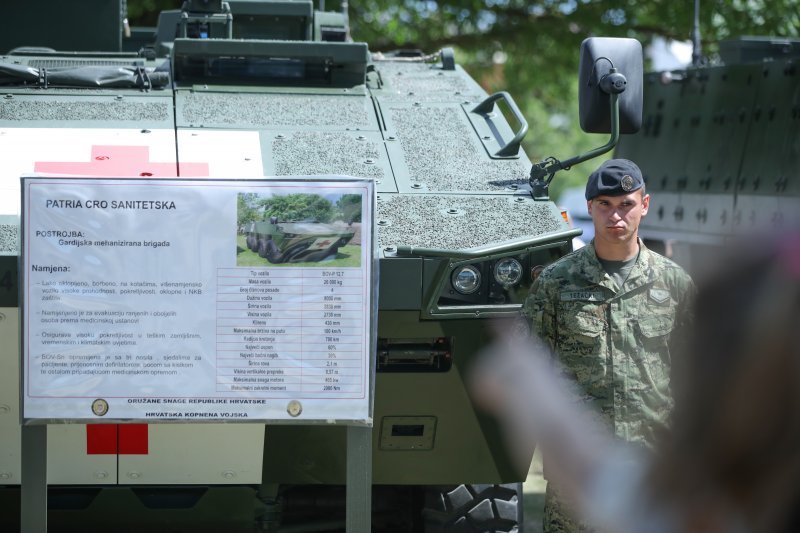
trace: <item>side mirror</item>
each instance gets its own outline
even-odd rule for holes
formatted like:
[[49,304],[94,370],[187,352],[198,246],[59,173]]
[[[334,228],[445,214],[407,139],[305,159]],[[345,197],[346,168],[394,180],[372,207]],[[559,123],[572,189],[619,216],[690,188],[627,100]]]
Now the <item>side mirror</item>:
[[611,137],[605,145],[563,161],[550,157],[532,166],[529,183],[533,200],[549,200],[549,185],[557,171],[571,168],[575,165],[608,152],[616,146],[620,133],[635,133],[640,129],[642,118],[643,65],[641,44],[636,39],[618,38],[588,38],[582,42],[579,78],[579,111],[581,128],[588,133],[608,133]]
[[579,106],[580,126],[586,133],[613,133],[609,110],[611,93],[619,94],[619,132],[624,134],[637,132],[641,128],[643,101],[643,57],[641,44],[638,40],[626,38],[595,37],[585,39],[581,46],[579,77]]

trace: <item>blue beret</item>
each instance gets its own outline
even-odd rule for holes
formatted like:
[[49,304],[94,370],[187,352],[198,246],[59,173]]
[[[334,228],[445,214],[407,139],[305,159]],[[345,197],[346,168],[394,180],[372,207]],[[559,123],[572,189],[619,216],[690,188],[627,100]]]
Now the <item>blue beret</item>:
[[634,163],[626,159],[612,159],[604,162],[589,176],[586,187],[585,197],[588,201],[600,195],[615,196],[624,195],[639,189],[645,184],[639,167]]

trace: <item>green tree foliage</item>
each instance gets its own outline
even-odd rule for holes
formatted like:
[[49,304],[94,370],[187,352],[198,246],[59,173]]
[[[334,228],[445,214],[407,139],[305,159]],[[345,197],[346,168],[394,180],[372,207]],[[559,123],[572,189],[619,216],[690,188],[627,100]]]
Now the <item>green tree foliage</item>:
[[[434,52],[446,46],[455,47],[457,60],[489,93],[507,89],[531,125],[524,143],[525,152],[536,162],[551,155],[563,159],[606,143],[606,137],[580,132],[577,116],[577,75],[580,42],[588,36],[618,36],[638,38],[646,47],[655,36],[688,41],[692,32],[694,2],[667,0],[452,0],[445,2],[429,0],[351,0],[349,10],[352,39],[369,43],[371,52],[403,48]],[[743,35],[770,35],[792,37],[800,36],[800,11],[795,0],[702,0],[699,20],[703,44],[702,52],[713,61],[720,40]],[[180,7],[180,0],[128,0],[128,10],[133,24],[154,24],[153,10]],[[598,161],[592,160],[558,175],[551,190],[554,194],[571,182],[581,182]],[[326,10],[341,10],[341,0],[327,0]]]
[[249,222],[260,220],[260,212],[258,202],[259,196],[254,193],[240,193],[237,198],[237,224],[241,226]]
[[361,217],[362,199],[360,194],[345,194],[336,202],[337,218],[347,222],[361,222]]
[[127,12],[130,23],[134,26],[156,26],[159,12],[164,10],[177,9],[182,6],[182,0],[127,0]]
[[280,221],[301,221],[330,222],[334,215],[333,202],[317,194],[298,193],[261,198],[259,202],[259,207],[264,210],[261,219],[266,220],[273,216],[277,216]]

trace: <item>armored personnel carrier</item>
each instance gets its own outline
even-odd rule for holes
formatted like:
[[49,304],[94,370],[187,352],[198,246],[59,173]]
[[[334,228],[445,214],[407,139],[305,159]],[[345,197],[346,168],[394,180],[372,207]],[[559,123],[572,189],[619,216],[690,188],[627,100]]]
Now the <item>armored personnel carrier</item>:
[[[487,95],[445,49],[432,55],[372,54],[365,43],[351,42],[345,14],[315,10],[311,1],[186,1],[182,9],[161,13],[157,29],[128,28],[123,20],[124,0],[92,0],[77,11],[62,1],[31,0],[13,4],[3,17],[15,23],[0,35],[0,314],[0,519],[3,531],[18,528],[20,471],[19,305],[18,271],[21,175],[32,173],[104,177],[261,178],[268,176],[348,175],[373,179],[377,187],[376,239],[380,257],[372,446],[372,526],[375,531],[513,531],[522,524],[521,485],[527,470],[512,462],[495,421],[474,407],[464,381],[472,358],[490,339],[488,319],[514,319],[537,271],[569,251],[576,234],[547,195],[547,184],[557,170],[612,149],[620,131],[635,131],[640,111],[641,48],[628,42],[620,60],[615,59],[616,40],[591,40],[580,72],[587,92],[587,131],[612,133],[607,146],[561,163],[553,158],[534,167],[519,145],[529,126],[508,93]],[[346,428],[340,425],[160,424],[60,424],[47,427],[50,522],[53,531],[167,531],[338,530],[344,528]],[[350,229],[268,219],[249,222],[246,243],[272,262],[321,259],[354,236]],[[291,252],[293,244],[310,234],[317,251]]]
[[618,145],[616,155],[636,161],[642,169],[648,192],[652,193],[649,213],[640,226],[641,235],[653,245],[672,254],[675,259],[694,271],[701,269],[705,259],[731,236],[746,233],[779,232],[783,229],[800,227],[800,155],[797,144],[800,132],[800,75],[797,64],[800,53],[800,41],[782,38],[744,37],[721,42],[718,62],[697,64],[680,70],[648,73],[645,78],[643,126],[639,134],[625,137]]
[[346,225],[336,225],[317,222],[280,222],[276,216],[270,220],[250,223],[246,231],[246,242],[251,251],[255,252],[272,263],[298,262],[305,261],[311,262],[320,261],[326,258],[335,258],[339,248],[346,245],[355,235],[354,231]]

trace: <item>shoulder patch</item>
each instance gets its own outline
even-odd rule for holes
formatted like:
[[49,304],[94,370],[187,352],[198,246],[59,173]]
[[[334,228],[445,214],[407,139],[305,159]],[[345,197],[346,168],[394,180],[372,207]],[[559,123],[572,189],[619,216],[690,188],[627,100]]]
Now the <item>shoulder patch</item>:
[[649,291],[649,297],[657,303],[663,303],[669,300],[670,296],[669,291],[665,289],[661,289],[651,288]]

